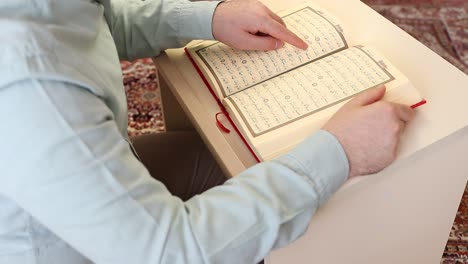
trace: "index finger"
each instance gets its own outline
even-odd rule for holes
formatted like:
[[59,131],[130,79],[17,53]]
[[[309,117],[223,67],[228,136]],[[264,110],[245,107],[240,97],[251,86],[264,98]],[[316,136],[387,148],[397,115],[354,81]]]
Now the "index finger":
[[265,33],[275,38],[288,43],[301,49],[305,49],[309,46],[304,41],[291,31],[288,29],[283,25],[271,17],[269,17],[265,22],[264,26],[265,27],[261,29],[261,32]]

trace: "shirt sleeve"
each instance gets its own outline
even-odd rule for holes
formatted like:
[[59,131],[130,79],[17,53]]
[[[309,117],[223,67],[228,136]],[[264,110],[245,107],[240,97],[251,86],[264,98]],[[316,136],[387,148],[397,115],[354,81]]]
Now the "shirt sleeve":
[[215,10],[220,1],[199,1],[177,0],[109,0],[107,1],[100,1],[104,4],[105,16],[108,23],[119,53],[120,59],[133,59],[158,55],[163,49],[180,47],[194,39],[205,39],[210,40],[214,38],[212,34],[212,18]]
[[338,141],[330,134],[324,131],[317,132],[289,153],[275,160],[256,165],[218,187],[213,188],[185,202],[171,195],[163,184],[153,179],[143,165],[134,157],[129,146],[118,130],[112,114],[103,100],[82,88],[65,83],[38,81],[24,81],[2,89],[0,99],[0,116],[3,126],[12,130],[0,130],[3,141],[0,154],[2,177],[0,193],[14,201],[41,223],[95,263],[228,263],[255,263],[262,259],[274,248],[288,244],[304,233],[314,213],[346,179],[349,170],[346,156]]

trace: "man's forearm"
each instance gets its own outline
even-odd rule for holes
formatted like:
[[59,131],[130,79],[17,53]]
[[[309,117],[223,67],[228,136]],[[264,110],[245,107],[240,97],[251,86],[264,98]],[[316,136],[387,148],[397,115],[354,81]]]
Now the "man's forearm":
[[100,2],[104,5],[105,16],[117,47],[120,59],[133,59],[154,56],[168,48],[175,48],[183,46],[189,41],[195,39],[213,39],[212,30],[212,20],[213,14],[219,2],[217,1],[198,1],[194,2],[186,0],[151,0],[143,1],[103,0]]
[[[83,88],[60,82],[26,82],[10,86],[10,93],[4,94],[0,101],[0,114],[8,127],[22,127],[21,131],[10,136],[3,146],[2,159],[9,161],[2,169],[7,176],[0,187],[0,193],[15,202],[45,226],[78,251],[93,261],[99,263],[252,263],[261,259],[273,248],[284,245],[295,239],[305,231],[314,212],[346,179],[348,172],[346,157],[340,145],[332,135],[324,131],[319,131],[286,155],[276,160],[260,164],[243,172],[223,185],[212,189],[185,202],[171,195],[163,184],[154,180],[143,166],[133,155],[128,145],[116,127],[111,113],[103,101]],[[11,104],[27,106],[23,111],[18,111],[15,119],[5,117],[10,113]],[[21,160],[10,160],[7,155],[16,151],[23,154]],[[25,124],[20,120],[32,120]],[[31,144],[25,144],[25,137]]]

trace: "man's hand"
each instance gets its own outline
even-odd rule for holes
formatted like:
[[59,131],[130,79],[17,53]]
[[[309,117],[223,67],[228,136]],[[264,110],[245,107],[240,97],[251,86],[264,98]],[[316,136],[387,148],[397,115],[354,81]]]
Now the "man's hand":
[[215,39],[237,49],[250,50],[272,50],[283,47],[285,41],[286,42],[302,49],[306,49],[308,45],[296,35],[287,29],[282,19],[257,0],[233,0],[220,3],[214,14],[212,28]]
[[392,163],[396,159],[397,148],[401,134],[404,129],[406,122],[411,121],[415,113],[410,107],[398,104],[381,101],[385,93],[385,87],[379,87],[362,93],[342,107],[328,122],[323,128],[333,134],[339,141],[342,145],[348,158],[350,168],[349,177],[371,174],[380,171]]

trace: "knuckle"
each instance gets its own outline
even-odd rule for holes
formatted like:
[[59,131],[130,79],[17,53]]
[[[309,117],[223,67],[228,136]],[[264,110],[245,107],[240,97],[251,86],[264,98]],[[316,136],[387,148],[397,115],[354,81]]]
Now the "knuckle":
[[265,16],[268,12],[267,13],[267,8],[262,4],[259,2],[255,5],[254,9],[255,13],[259,16]]
[[266,16],[262,14],[258,13],[256,16],[256,25],[257,29],[264,30],[268,22],[268,20]]
[[383,106],[383,109],[384,113],[390,116],[394,115],[396,111],[395,112],[395,107],[389,103],[385,102],[384,101],[382,108]]
[[262,17],[263,15],[263,13],[259,7],[256,7],[252,10],[256,17]]
[[263,12],[265,12],[265,13],[269,10],[263,3],[259,1],[255,1],[256,3],[257,8]]
[[379,110],[382,115],[387,118],[391,118],[397,115],[397,110],[395,106],[393,104],[386,102],[380,101],[382,102],[378,102],[378,104]]
[[402,123],[399,123],[399,132],[402,132],[405,128],[406,124]]
[[265,24],[266,24],[270,23],[272,19],[271,18],[268,14],[264,13],[262,13],[260,17]]
[[400,133],[401,129],[401,125],[397,122],[392,122],[392,124],[391,124],[389,129],[391,133],[392,136],[398,135]]
[[261,3],[260,2],[259,10],[261,10],[261,12],[267,14],[268,12],[268,8],[264,5]]

